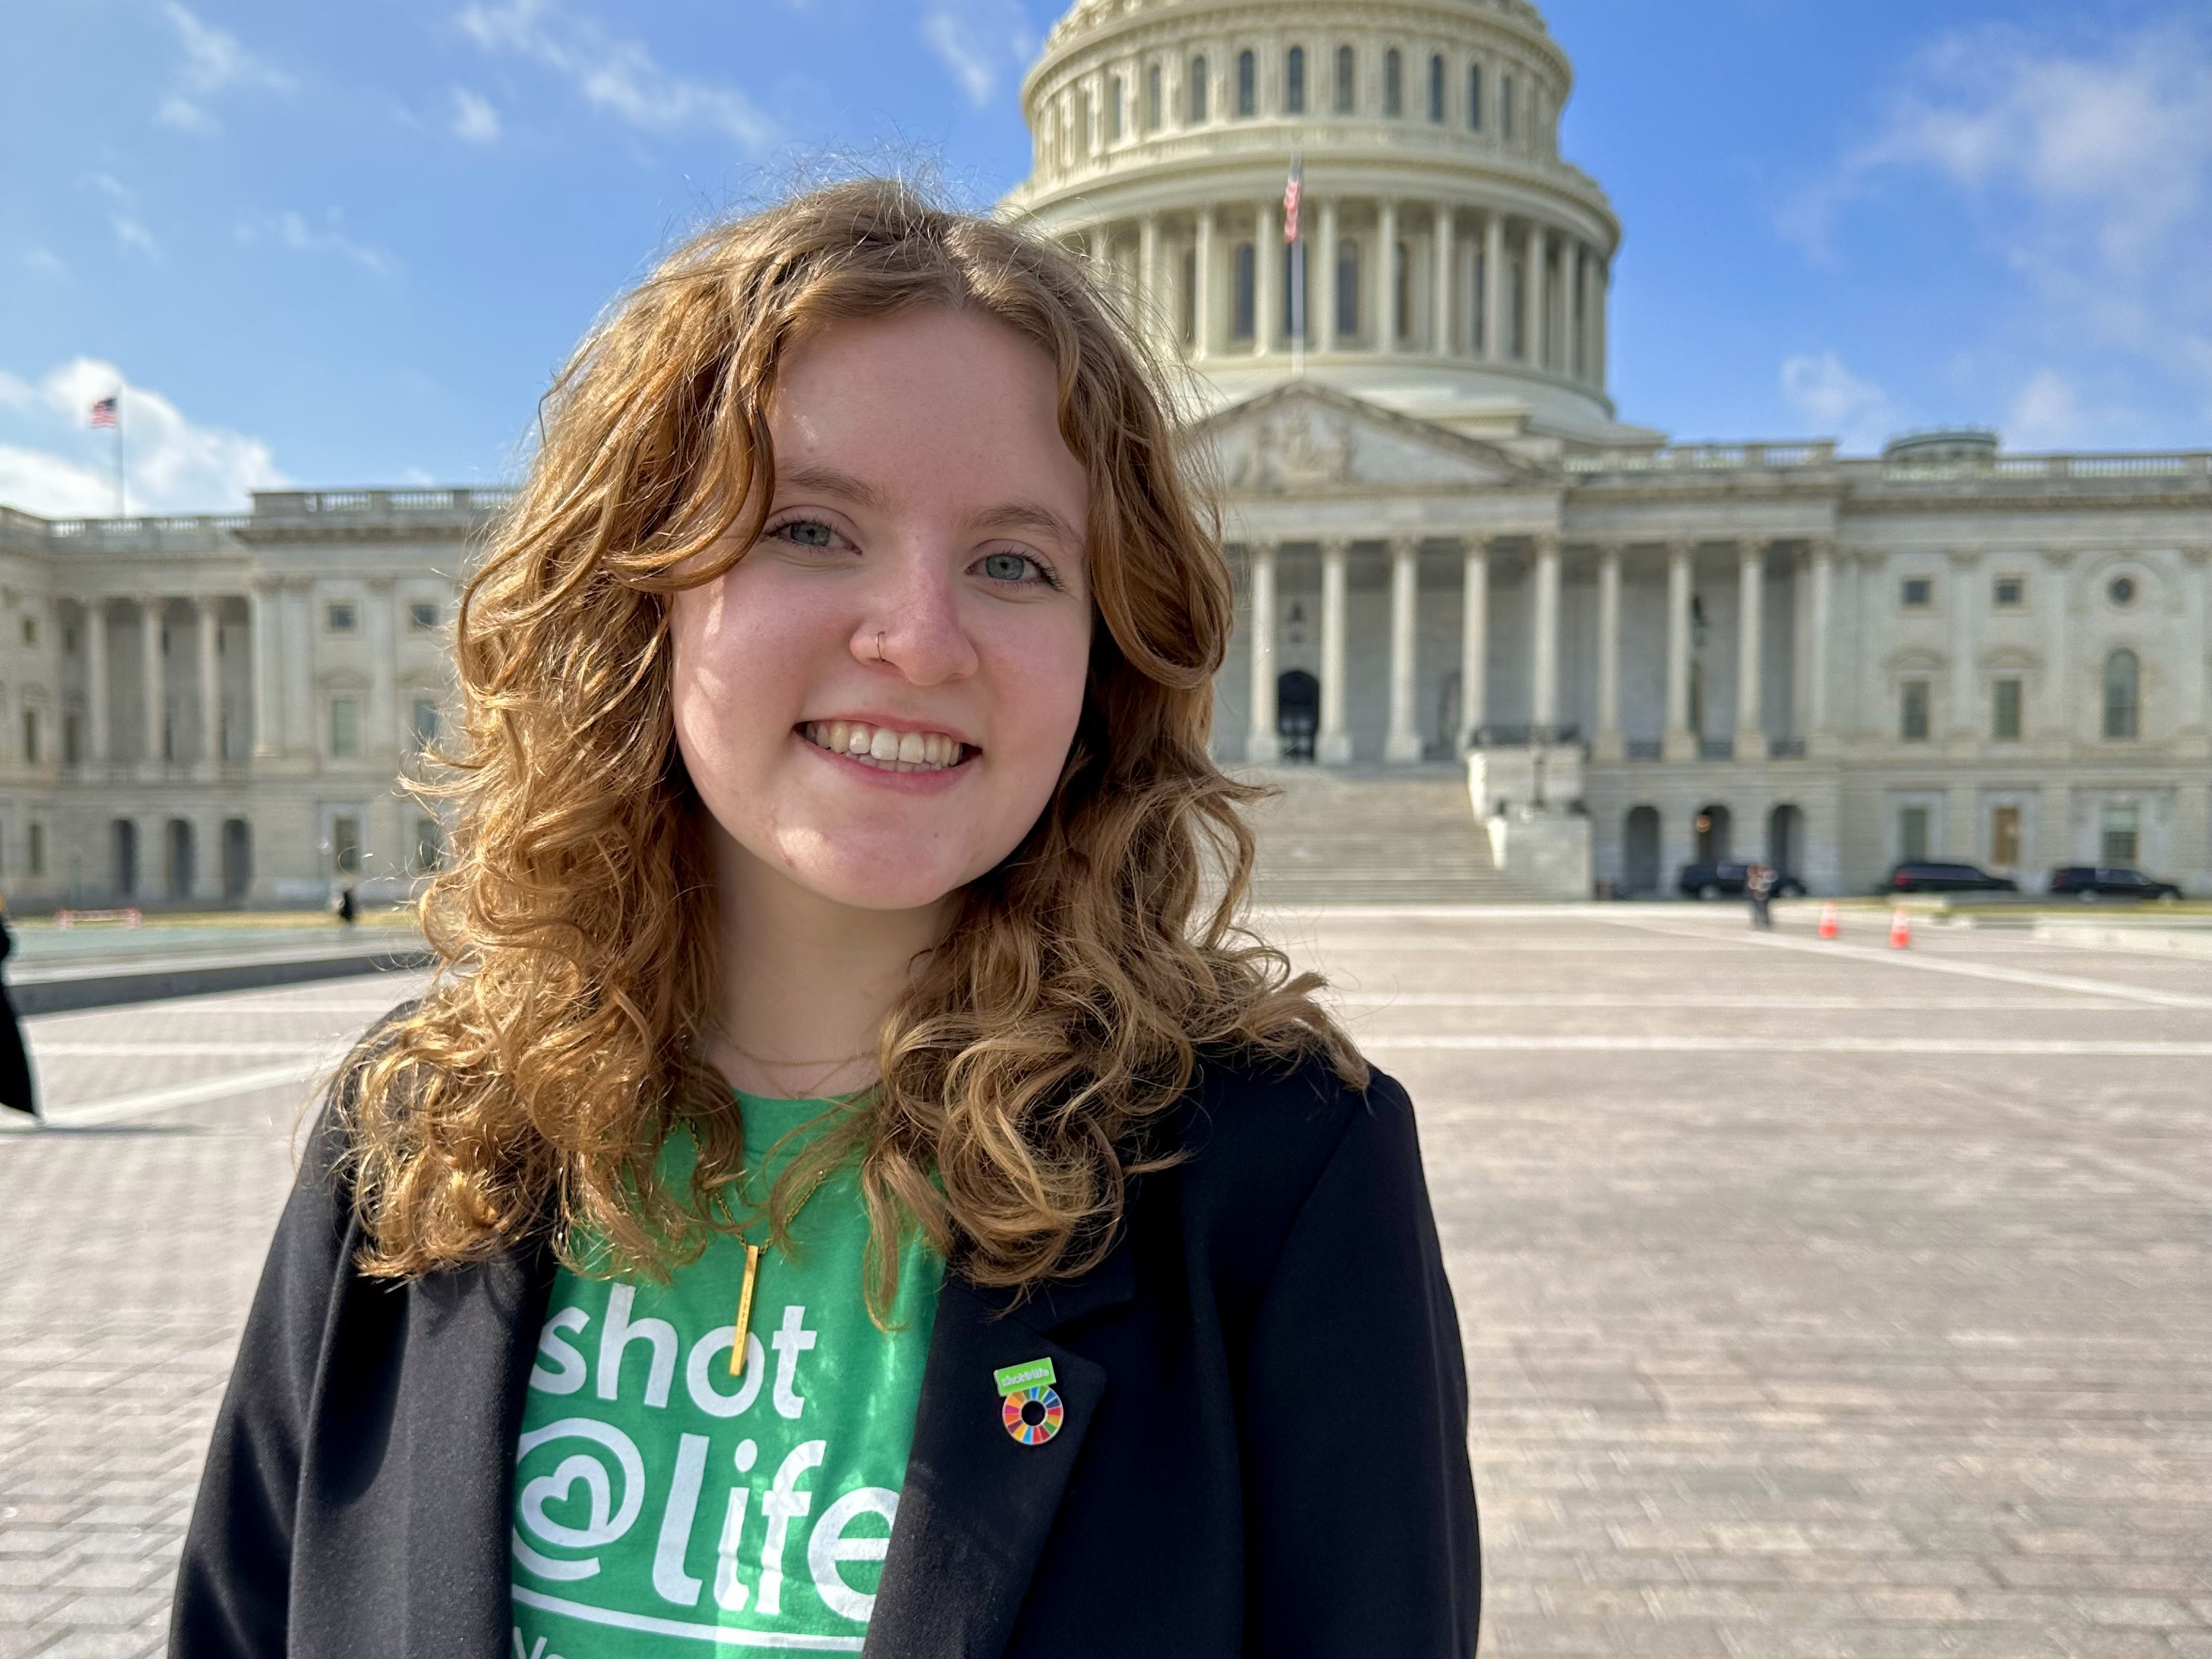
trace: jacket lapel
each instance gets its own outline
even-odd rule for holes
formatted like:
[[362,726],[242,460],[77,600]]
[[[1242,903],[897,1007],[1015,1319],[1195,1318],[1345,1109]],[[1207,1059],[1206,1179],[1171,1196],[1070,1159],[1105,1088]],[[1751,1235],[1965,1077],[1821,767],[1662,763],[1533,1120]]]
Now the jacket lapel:
[[[1048,1333],[1134,1297],[1133,1267],[1126,1236],[1103,1263],[1082,1278],[1043,1288],[1015,1307],[1005,1293],[981,1290],[948,1273],[939,1299],[918,1405],[911,1453],[864,1650],[864,1659],[998,1659],[1006,1644],[1089,1427],[1107,1389],[1106,1369],[1052,1339]],[[1039,1445],[1022,1445],[1005,1428],[994,1371],[1042,1358],[1051,1360],[1065,1417],[1057,1435]]]

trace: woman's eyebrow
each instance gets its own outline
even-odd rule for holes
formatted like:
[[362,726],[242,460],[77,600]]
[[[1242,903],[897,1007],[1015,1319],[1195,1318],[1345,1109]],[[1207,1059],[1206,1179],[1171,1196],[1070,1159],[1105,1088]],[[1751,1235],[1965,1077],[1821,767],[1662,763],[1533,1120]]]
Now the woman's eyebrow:
[[1080,550],[1084,537],[1060,514],[1038,503],[1013,502],[987,508],[970,521],[978,530],[1030,530],[1058,539],[1071,550]]
[[882,491],[855,475],[834,467],[812,464],[778,473],[777,481],[780,488],[785,486],[836,496],[855,506],[872,511],[884,511],[889,507],[889,499]]

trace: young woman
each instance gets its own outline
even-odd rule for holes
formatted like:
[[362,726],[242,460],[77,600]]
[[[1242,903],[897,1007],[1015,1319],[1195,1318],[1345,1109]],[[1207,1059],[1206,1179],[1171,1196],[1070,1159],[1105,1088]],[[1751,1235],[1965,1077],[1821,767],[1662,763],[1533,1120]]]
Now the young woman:
[[368,1036],[335,1088],[250,1317],[180,1566],[173,1654],[640,1659],[712,1647],[936,1656],[1470,1655],[1479,1572],[1460,1343],[1405,1094],[1365,1065],[1284,960],[1234,929],[1252,854],[1237,787],[1206,756],[1212,679],[1231,624],[1231,590],[1139,346],[1059,250],[993,222],[937,211],[895,185],[855,182],[708,233],[677,253],[586,343],[549,400],[542,453],[469,588],[458,625],[465,717],[454,864],[433,886],[426,921],[450,971]]

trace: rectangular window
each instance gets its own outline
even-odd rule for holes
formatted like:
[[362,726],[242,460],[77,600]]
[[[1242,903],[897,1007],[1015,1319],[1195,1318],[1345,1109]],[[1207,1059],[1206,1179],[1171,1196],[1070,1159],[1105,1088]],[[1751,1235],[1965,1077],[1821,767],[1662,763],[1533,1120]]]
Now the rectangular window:
[[1395,118],[1403,114],[1403,86],[1402,56],[1397,49],[1394,48],[1385,53],[1383,98],[1384,115]]
[[1906,608],[1927,608],[1932,605],[1933,591],[1932,579],[1922,577],[1903,579],[1900,587],[1900,605]]
[[1303,115],[1306,107],[1306,81],[1305,54],[1303,47],[1291,47],[1287,54],[1285,93],[1285,112]]
[[1182,262],[1182,280],[1179,295],[1181,337],[1185,345],[1194,345],[1196,331],[1196,287],[1197,258],[1194,249],[1183,253]]
[[1899,809],[1898,819],[1899,860],[1905,862],[1923,861],[1928,857],[1929,810],[1924,806],[1906,806]]
[[434,602],[415,601],[409,605],[409,626],[414,631],[428,631],[434,629],[439,623],[440,608]]
[[1109,142],[1117,142],[1123,137],[1124,119],[1124,88],[1121,77],[1115,76],[1109,78],[1108,108],[1108,137]]
[[1499,82],[1500,135],[1503,140],[1510,143],[1514,135],[1514,81],[1510,76],[1503,76]]
[[36,646],[39,639],[38,618],[27,616],[21,619],[21,634],[22,643],[28,647]]
[[1441,124],[1445,118],[1445,70],[1443,58],[1439,55],[1431,57],[1430,62],[1428,98],[1428,118],[1432,123]]
[[2132,805],[2107,805],[2100,812],[2100,864],[2105,867],[2132,868],[2138,863],[2139,810]]
[[22,759],[26,764],[36,766],[40,761],[40,739],[39,711],[33,708],[21,710]]
[[34,821],[29,825],[28,838],[28,852],[29,874],[34,877],[45,876],[46,869],[46,827],[43,823]]
[[1336,266],[1336,307],[1335,331],[1340,343],[1349,343],[1356,340],[1360,331],[1359,247],[1356,240],[1346,239],[1340,242]]
[[357,612],[356,605],[351,601],[336,601],[326,606],[326,629],[333,633],[349,633],[355,631],[357,624]]
[[416,821],[413,852],[413,868],[418,872],[431,872],[441,867],[443,860],[443,840],[441,826],[435,818],[422,817]]
[[1200,55],[1190,61],[1188,84],[1188,120],[1192,125],[1202,124],[1208,119],[1208,70],[1206,58]]
[[2017,677],[1996,679],[1993,685],[1993,708],[1992,737],[1998,741],[2019,741],[2021,733],[2022,682]]
[[1992,812],[1990,861],[2000,869],[2018,868],[2021,862],[2021,810],[2017,805],[1996,806]]
[[1899,730],[1901,740],[1908,742],[1926,742],[1929,734],[1929,682],[1923,680],[1908,680],[1902,684]]
[[1479,131],[1482,125],[1482,72],[1480,64],[1471,64],[1468,70],[1468,84],[1467,125],[1470,131]]
[[331,752],[333,757],[346,758],[356,757],[359,752],[359,702],[352,697],[337,697],[331,702]]
[[356,817],[348,815],[334,817],[331,823],[331,848],[335,872],[342,876],[359,873],[363,863],[360,822]]
[[1241,118],[1249,118],[1256,113],[1256,63],[1255,54],[1249,50],[1239,52],[1237,74],[1237,114]]
[[1237,244],[1233,253],[1232,338],[1243,342],[1254,338],[1255,329],[1256,303],[1256,273],[1255,245],[1248,241]]
[[413,703],[411,730],[414,747],[419,752],[435,742],[439,732],[439,713],[436,702],[432,699],[418,698]]
[[2025,579],[2017,575],[2003,575],[1996,578],[1993,584],[1993,606],[2001,609],[2017,609],[2024,604]]
[[[1283,337],[1288,340],[1297,332],[1297,300],[1303,295],[1307,307],[1310,307],[1306,240],[1302,238],[1297,244],[1283,246],[1280,284],[1282,314],[1279,320]],[[1310,311],[1304,319],[1307,336],[1310,337],[1311,326]]]
[[64,713],[64,763],[74,766],[82,762],[82,717],[75,710]]
[[1147,69],[1146,86],[1145,123],[1147,131],[1158,130],[1162,125],[1162,70],[1157,64]]

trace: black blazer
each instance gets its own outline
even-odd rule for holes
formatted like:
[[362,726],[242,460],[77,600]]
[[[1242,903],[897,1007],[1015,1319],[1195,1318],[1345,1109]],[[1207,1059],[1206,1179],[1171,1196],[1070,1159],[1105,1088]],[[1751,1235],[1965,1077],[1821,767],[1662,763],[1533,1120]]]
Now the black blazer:
[[[1405,1091],[1380,1073],[1363,1097],[1315,1062],[1291,1072],[1212,1065],[1173,1120],[1189,1159],[1133,1183],[1122,1234],[1098,1268],[1017,1303],[947,1274],[925,1369],[908,1468],[864,1651],[866,1655],[1066,1659],[1252,1655],[1438,1659],[1474,1652],[1480,1585],[1462,1348]],[[401,1285],[364,1279],[349,1265],[361,1240],[326,1119],[279,1225],[217,1425],[179,1568],[169,1651],[179,1659],[506,1656],[514,1446],[555,1265],[541,1247]],[[1067,1415],[1056,1438],[1024,1448],[1003,1431],[993,1370],[1048,1354]]]

